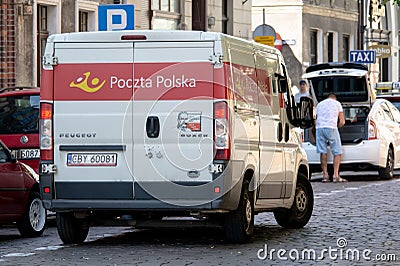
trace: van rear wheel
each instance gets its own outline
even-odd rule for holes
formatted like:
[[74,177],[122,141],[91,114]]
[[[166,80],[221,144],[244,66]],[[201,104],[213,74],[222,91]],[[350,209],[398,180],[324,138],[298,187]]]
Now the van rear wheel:
[[75,217],[73,212],[57,212],[56,217],[57,230],[59,235],[64,244],[78,244],[83,243],[86,238],[88,234],[89,228],[89,224],[88,219],[79,219]]
[[240,201],[237,209],[229,213],[224,215],[224,227],[226,238],[229,242],[234,243],[242,243],[248,241],[252,237],[254,228],[254,198],[253,194],[249,190],[249,181],[245,180],[244,179],[243,183]]
[[285,228],[296,229],[304,227],[307,224],[311,217],[313,209],[314,198],[312,186],[304,174],[299,173],[298,176],[294,198],[294,200],[291,209],[279,209],[274,211],[274,216],[276,220],[279,225]]

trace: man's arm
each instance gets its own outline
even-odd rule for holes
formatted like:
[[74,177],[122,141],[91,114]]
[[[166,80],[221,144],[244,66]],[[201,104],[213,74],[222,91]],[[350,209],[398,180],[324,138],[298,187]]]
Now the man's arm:
[[340,128],[344,126],[345,125],[345,121],[343,112],[339,112],[339,117],[338,128]]

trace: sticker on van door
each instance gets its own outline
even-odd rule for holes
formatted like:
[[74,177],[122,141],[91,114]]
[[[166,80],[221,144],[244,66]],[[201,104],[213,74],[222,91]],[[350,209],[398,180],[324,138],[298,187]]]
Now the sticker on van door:
[[202,112],[191,112],[183,111],[178,114],[178,117],[177,122],[178,120],[177,128],[185,132],[200,132],[201,130],[201,116]]

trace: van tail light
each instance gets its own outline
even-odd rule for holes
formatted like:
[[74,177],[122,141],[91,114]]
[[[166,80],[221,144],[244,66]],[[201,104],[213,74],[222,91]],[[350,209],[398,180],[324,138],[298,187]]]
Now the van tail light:
[[53,108],[52,104],[48,103],[41,103],[40,106],[40,123],[39,127],[40,127],[39,131],[40,137],[40,150],[41,160],[44,161],[53,161],[53,131],[52,124],[53,112]]
[[231,151],[230,148],[230,134],[229,130],[230,126],[229,121],[229,110],[228,106],[226,102],[215,102],[214,105],[214,132],[215,154],[215,158],[213,159],[220,160],[229,160]]
[[375,123],[373,121],[369,121],[368,128],[368,140],[378,139],[377,138],[377,129]]

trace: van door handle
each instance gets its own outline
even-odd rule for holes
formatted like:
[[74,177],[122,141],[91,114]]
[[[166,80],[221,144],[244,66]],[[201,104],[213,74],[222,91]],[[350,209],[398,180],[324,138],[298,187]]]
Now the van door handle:
[[159,136],[160,126],[159,122],[159,118],[155,116],[151,116],[147,118],[146,124],[146,128],[147,136],[150,138],[156,138]]
[[278,141],[281,142],[283,138],[283,127],[281,122],[278,123],[277,133]]

